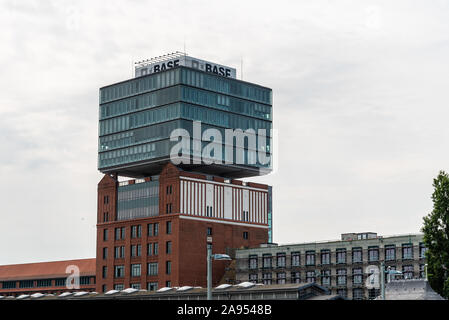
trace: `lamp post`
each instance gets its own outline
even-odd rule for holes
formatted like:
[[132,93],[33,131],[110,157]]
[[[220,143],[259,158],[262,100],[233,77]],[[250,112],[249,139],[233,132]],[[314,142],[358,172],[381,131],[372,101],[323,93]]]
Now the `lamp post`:
[[381,285],[381,299],[384,300],[385,300],[385,274],[387,274],[387,282],[389,283],[391,280],[391,275],[403,274],[401,273],[403,272],[396,270],[391,270],[391,268],[389,265],[385,271],[385,265],[383,261],[381,264],[380,287]]
[[212,300],[212,259],[215,260],[232,260],[229,255],[223,254],[212,254],[212,241],[211,237],[208,237],[207,240],[207,300]]

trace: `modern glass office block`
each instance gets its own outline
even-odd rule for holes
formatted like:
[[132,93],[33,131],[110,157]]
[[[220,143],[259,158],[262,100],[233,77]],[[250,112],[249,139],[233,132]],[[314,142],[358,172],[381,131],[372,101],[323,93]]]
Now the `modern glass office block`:
[[153,73],[104,87],[100,89],[98,167],[102,173],[114,173],[125,176],[140,177],[159,173],[164,164],[172,160],[171,154],[181,154],[176,151],[182,143],[182,154],[183,162],[178,164],[182,169],[235,178],[262,175],[271,172],[272,136],[272,91],[268,88],[215,74],[183,66],[179,66],[162,72]]

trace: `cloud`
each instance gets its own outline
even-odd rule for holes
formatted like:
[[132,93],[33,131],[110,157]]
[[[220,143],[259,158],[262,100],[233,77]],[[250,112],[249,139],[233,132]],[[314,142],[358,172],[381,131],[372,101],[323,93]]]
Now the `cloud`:
[[447,2],[372,1],[367,3],[356,1],[257,1],[229,1],[212,6],[209,1],[98,1],[9,1],[0,3],[0,63],[2,67],[0,105],[0,172],[3,206],[0,217],[4,231],[0,236],[1,264],[9,263],[95,256],[96,185],[101,177],[96,168],[98,105],[98,87],[131,78],[133,61],[184,49],[193,56],[233,66],[240,70],[242,62],[244,79],[273,88],[275,125],[279,130],[279,171],[273,175],[251,179],[271,184],[274,188],[274,241],[279,242],[297,242],[336,238],[343,232],[376,231],[382,234],[420,231],[421,217],[429,211],[432,178],[449,163],[448,138],[447,84],[449,45],[447,17],[449,9]]

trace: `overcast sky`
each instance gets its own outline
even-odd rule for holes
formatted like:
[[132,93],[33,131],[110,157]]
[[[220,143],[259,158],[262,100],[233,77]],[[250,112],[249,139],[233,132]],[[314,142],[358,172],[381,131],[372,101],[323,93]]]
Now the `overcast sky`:
[[97,170],[98,89],[102,86],[130,78],[134,61],[185,49],[189,55],[238,68],[239,78],[243,59],[243,79],[272,88],[274,125],[279,131],[277,173],[251,180],[271,184],[274,191],[274,241],[280,243],[315,241],[339,238],[341,233],[371,231],[384,235],[420,232],[422,217],[431,211],[432,179],[442,170],[449,170],[449,79],[449,1],[443,1],[175,1],[122,1],[0,0],[0,200],[0,264],[95,257],[96,229],[96,187],[102,176]]

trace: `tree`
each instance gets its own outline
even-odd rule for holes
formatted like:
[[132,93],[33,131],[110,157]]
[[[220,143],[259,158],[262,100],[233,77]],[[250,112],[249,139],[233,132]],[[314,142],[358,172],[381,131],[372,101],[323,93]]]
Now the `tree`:
[[449,298],[449,175],[441,170],[438,176],[433,182],[434,190],[432,195],[433,207],[432,212],[423,218],[424,222],[422,230],[424,234],[424,243],[427,249],[426,253],[427,265],[427,273],[430,286],[438,293],[445,298]]

